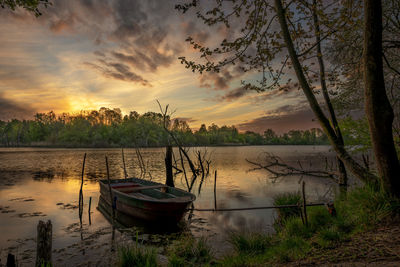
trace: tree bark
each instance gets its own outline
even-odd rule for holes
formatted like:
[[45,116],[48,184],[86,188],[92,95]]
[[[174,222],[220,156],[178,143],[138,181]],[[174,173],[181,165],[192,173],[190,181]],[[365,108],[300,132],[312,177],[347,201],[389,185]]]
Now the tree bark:
[[173,173],[172,166],[172,146],[167,146],[166,149],[165,165],[166,169],[166,185],[173,187],[174,187]]
[[382,52],[382,5],[381,0],[364,0],[364,32],[363,55],[364,80],[365,86],[364,97],[365,95],[365,110],[369,125],[373,150],[382,188],[387,192],[400,198],[400,167],[395,148],[393,138],[392,125],[394,117],[393,110],[388,100],[385,88],[383,69]]
[[47,266],[47,264],[52,264],[52,225],[50,220],[49,219],[47,223],[40,221],[37,227],[37,246],[36,265],[34,266],[43,266],[41,265]]
[[287,23],[285,13],[281,0],[275,0],[275,7],[281,28],[291,61],[300,85],[309,103],[312,110],[328,138],[332,146],[341,160],[345,163],[346,167],[358,178],[366,183],[375,182],[377,177],[364,168],[351,157],[344,147],[344,146],[339,143],[336,134],[329,121],[324,114],[316,99],[306,78],[294,47]]

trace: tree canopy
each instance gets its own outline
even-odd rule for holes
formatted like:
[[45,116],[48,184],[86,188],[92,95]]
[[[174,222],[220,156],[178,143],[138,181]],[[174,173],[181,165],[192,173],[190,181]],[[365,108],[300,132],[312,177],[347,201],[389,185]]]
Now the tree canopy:
[[[124,117],[119,109],[102,108],[99,110],[83,111],[77,114],[64,113],[57,116],[54,112],[42,113],[37,113],[32,120],[20,120],[0,121],[0,144],[4,146],[26,146],[30,145],[107,147],[164,146],[172,143],[164,129],[163,115],[161,113],[149,112],[142,114],[132,111]],[[318,128],[303,131],[299,130],[292,130],[281,135],[276,134],[272,129],[268,129],[262,134],[249,131],[242,133],[234,126],[220,126],[213,124],[207,127],[204,123],[197,131],[193,131],[185,121],[167,117],[167,124],[170,129],[183,145],[193,146],[224,145],[273,145],[277,144],[288,145],[312,145],[327,144],[326,135]]]

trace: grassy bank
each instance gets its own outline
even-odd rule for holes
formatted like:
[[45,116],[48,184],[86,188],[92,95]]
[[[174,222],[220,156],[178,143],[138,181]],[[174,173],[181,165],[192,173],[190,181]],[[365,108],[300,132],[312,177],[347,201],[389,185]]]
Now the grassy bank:
[[[230,234],[228,241],[233,245],[234,249],[230,254],[221,259],[215,259],[212,252],[205,239],[196,239],[187,236],[172,245],[168,251],[169,266],[207,266],[211,265],[226,266],[254,266],[283,264],[306,259],[316,251],[322,251],[340,247],[343,243],[362,233],[370,231],[391,220],[399,214],[399,201],[387,196],[387,195],[368,186],[361,188],[355,189],[347,194],[346,198],[337,198],[334,203],[336,214],[325,207],[311,207],[307,208],[308,216],[308,224],[304,224],[299,208],[281,209],[274,226],[277,233],[271,235],[251,232],[234,232]],[[301,197],[295,193],[278,196],[275,200],[275,205],[297,204]]]

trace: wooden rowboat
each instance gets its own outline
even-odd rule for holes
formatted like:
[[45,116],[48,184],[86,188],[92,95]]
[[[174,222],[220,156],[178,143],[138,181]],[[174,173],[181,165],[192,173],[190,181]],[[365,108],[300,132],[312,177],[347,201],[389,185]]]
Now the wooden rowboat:
[[167,223],[176,223],[180,221],[192,202],[195,200],[195,195],[180,189],[154,182],[136,178],[131,178],[122,180],[110,180],[112,200],[111,198],[108,180],[100,180],[100,193],[101,197],[109,205],[113,205],[114,209],[121,213],[147,221]]

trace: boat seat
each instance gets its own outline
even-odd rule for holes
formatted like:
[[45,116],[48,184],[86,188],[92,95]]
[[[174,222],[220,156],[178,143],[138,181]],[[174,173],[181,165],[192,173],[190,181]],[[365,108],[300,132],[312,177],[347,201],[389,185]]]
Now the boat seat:
[[191,197],[187,196],[183,196],[181,197],[177,197],[166,199],[165,198],[165,202],[173,202],[178,200],[181,201],[190,201],[191,199]]
[[139,192],[143,190],[150,189],[154,189],[165,188],[168,186],[162,185],[156,185],[152,186],[123,186],[111,187],[116,190],[125,193],[130,193]]
[[143,194],[139,192],[133,192],[128,194],[131,195],[141,199],[148,200],[157,200],[157,199],[152,197],[145,194]]

